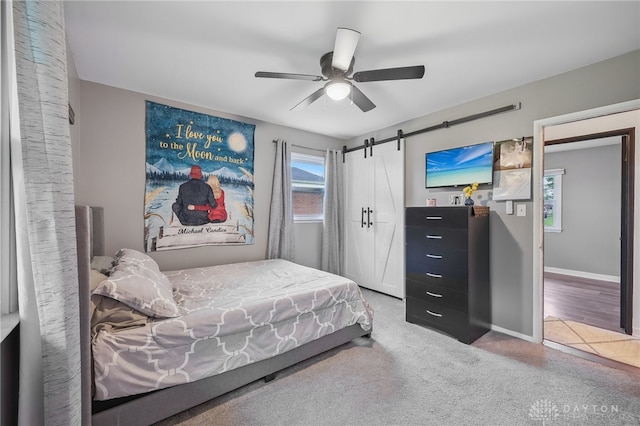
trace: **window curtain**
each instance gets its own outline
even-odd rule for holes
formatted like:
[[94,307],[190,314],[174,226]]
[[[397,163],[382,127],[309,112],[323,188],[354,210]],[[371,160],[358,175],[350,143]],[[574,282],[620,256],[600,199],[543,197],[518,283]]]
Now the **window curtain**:
[[289,144],[283,140],[279,139],[275,141],[276,147],[276,154],[273,178],[273,183],[270,210],[268,232],[267,255],[267,259],[274,259],[279,258],[292,261],[293,253],[293,209],[291,185],[291,153]]
[[342,152],[337,150],[327,150],[325,158],[325,180],[324,213],[321,255],[321,269],[334,274],[341,275],[343,271],[344,238],[343,240],[344,221],[343,217],[344,213],[343,208],[343,169],[341,160],[342,156]]
[[13,1],[13,9],[19,122],[19,138],[11,138],[11,156],[15,203],[18,297],[20,317],[19,425],[81,425],[81,394],[78,289],[71,143],[68,118],[68,99],[63,4],[59,1]]

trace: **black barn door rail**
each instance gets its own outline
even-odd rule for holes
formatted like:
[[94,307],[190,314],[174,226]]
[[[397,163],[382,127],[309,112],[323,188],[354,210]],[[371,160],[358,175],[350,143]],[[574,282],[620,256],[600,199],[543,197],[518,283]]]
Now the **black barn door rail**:
[[398,150],[400,150],[400,143],[401,139],[440,129],[447,128],[456,125],[498,114],[510,111],[521,109],[521,103],[518,103],[475,114],[457,119],[443,122],[439,124],[404,134],[402,130],[398,130],[397,135],[386,139],[378,140],[373,140],[375,138],[365,139],[364,144],[351,148],[347,148],[345,144],[342,149],[343,163],[345,160],[345,153],[356,151],[360,149],[364,149],[364,157],[367,158],[367,148],[369,148],[369,156],[373,156],[373,146],[393,141],[397,141],[398,146]]

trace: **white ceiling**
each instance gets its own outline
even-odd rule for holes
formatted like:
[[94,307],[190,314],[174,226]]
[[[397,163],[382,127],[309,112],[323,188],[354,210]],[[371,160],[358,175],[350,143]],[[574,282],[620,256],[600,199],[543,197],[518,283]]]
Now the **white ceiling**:
[[[640,48],[640,2],[587,1],[503,2],[414,1],[404,2],[357,1],[285,2],[259,1],[83,1],[65,1],[65,25],[76,68],[81,79],[157,96],[228,113],[345,139],[360,135],[524,84],[607,59]],[[322,86],[324,82],[254,78],[256,70],[321,75],[319,61],[323,54],[332,50],[337,27],[353,28],[362,34],[356,50],[354,71],[417,65],[426,65],[426,75],[419,80],[354,83],[378,106],[365,114],[347,100],[331,101],[325,96],[302,111],[290,111],[291,107]]]

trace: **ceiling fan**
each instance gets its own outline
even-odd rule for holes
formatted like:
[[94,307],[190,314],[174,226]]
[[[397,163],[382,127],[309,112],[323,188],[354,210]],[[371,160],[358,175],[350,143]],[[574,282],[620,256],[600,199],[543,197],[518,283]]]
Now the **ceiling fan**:
[[338,28],[333,51],[323,55],[320,60],[322,76],[305,74],[282,73],[259,71],[255,73],[255,77],[262,78],[272,78],[314,81],[328,81],[325,85],[294,106],[291,110],[301,109],[313,103],[324,94],[335,100],[342,100],[351,94],[351,101],[364,112],[370,111],[375,105],[363,92],[353,85],[352,80],[359,83],[390,80],[413,79],[419,79],[423,77],[425,70],[424,65],[363,71],[356,72],[351,76],[355,60],[354,53],[361,34],[357,31],[346,28]]

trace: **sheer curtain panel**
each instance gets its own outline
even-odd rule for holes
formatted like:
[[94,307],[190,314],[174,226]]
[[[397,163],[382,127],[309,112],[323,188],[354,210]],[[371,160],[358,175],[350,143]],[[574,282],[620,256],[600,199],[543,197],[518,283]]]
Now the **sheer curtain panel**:
[[20,317],[20,356],[19,425],[81,425],[81,397],[78,286],[75,229],[72,159],[68,115],[68,101],[63,3],[59,1],[13,1],[17,90],[21,135],[11,141],[12,169],[15,203],[18,293]]
[[276,147],[276,154],[273,179],[273,184],[270,209],[267,250],[267,258],[272,259],[279,258],[287,260],[292,260],[293,252],[293,208],[291,186],[291,153],[289,144],[283,140],[279,139],[275,141]]
[[324,216],[322,238],[321,261],[321,269],[338,275],[342,275],[344,250],[343,239],[344,226],[343,193],[343,166],[341,160],[342,156],[342,152],[337,150],[327,150],[325,160],[325,191],[324,204]]

